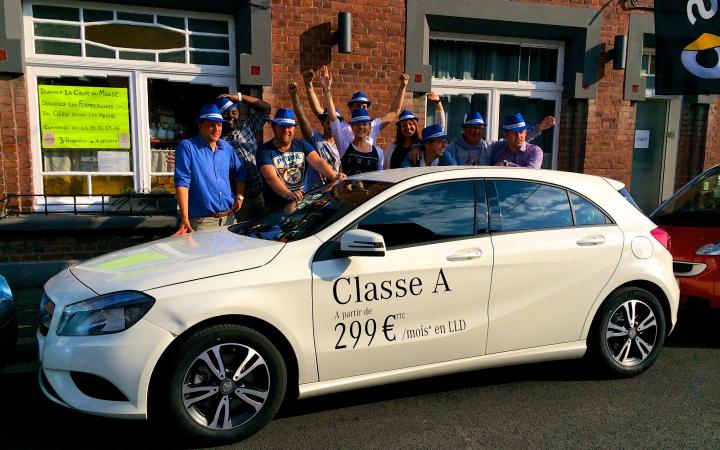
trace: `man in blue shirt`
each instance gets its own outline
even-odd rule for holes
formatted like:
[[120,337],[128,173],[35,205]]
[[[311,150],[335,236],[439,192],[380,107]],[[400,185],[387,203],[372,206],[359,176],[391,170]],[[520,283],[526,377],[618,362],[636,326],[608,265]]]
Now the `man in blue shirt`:
[[[201,229],[216,228],[234,223],[233,212],[241,208],[247,177],[247,171],[228,142],[220,139],[222,131],[223,118],[216,106],[211,104],[203,106],[196,121],[200,132],[196,137],[182,140],[178,145],[175,155],[176,160],[174,177],[177,199],[181,216],[181,224],[174,235],[181,235]],[[236,182],[237,195],[233,196],[230,184],[230,177]]]

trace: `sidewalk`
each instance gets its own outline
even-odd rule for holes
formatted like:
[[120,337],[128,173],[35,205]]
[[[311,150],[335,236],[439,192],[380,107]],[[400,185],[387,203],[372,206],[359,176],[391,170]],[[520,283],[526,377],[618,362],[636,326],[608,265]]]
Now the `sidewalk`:
[[38,325],[38,311],[40,300],[42,293],[42,287],[33,287],[31,288],[25,288],[13,289],[13,296],[15,299],[19,325],[18,330],[18,340],[15,350],[8,363],[0,373],[6,374],[30,371],[35,371],[37,368],[38,351],[37,342],[35,335]]

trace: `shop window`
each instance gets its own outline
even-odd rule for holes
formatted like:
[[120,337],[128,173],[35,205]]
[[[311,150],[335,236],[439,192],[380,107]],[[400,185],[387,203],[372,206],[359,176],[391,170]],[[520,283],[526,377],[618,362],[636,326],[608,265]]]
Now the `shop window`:
[[80,195],[116,193],[133,186],[134,171],[129,98],[128,94],[129,80],[125,77],[68,77],[48,78],[38,77],[37,82],[41,138],[41,147],[44,193],[59,195]]
[[529,46],[522,44],[462,41],[439,39],[430,39],[430,63],[433,67],[433,78],[467,80],[548,82],[553,83],[557,82],[558,54],[558,49],[541,47]]
[[140,61],[163,63],[232,67],[232,45],[230,21],[140,13],[128,11],[62,7],[38,4],[33,4],[31,8],[34,49],[36,54]]
[[227,92],[227,89],[208,85],[175,82],[159,79],[149,79],[147,85],[150,125],[149,129],[151,149],[150,169],[151,175],[151,188],[155,190],[161,189],[167,192],[174,192],[174,185],[173,176],[174,166],[167,162],[167,155],[174,150],[181,139],[196,135],[198,131],[194,120],[201,105],[208,103],[222,93]]

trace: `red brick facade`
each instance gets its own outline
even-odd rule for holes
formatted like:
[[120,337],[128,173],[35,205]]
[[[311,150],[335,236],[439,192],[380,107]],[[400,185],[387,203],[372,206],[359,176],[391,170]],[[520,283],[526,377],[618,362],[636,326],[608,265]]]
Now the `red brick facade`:
[[[275,107],[290,107],[287,83],[293,81],[302,84],[301,71],[307,69],[316,69],[323,64],[329,64],[334,80],[334,98],[342,113],[347,114],[346,102],[354,91],[362,89],[373,99],[372,115],[381,115],[386,111],[397,91],[397,79],[404,69],[406,5],[403,1],[365,0],[340,1],[328,0],[274,0],[271,7],[272,27],[272,86],[263,88],[261,96]],[[597,9],[602,13],[601,48],[596,98],[588,100],[564,99],[559,120],[560,133],[558,168],[612,177],[630,185],[636,104],[623,99],[624,70],[613,70],[611,54],[614,36],[628,33],[630,12],[625,2],[609,2],[597,0],[523,0],[528,2]],[[1,140],[0,145],[0,193],[37,193],[33,186],[33,162],[29,144],[27,98],[25,77],[0,79]],[[698,149],[690,149],[687,145],[697,145],[698,135],[704,131],[691,122],[697,116],[706,122],[702,168],[720,163],[720,103],[708,106],[706,116],[696,114],[689,105],[683,111],[678,167],[688,167],[687,158],[698,157]],[[339,54],[334,41],[338,11],[351,11],[353,20],[352,55]],[[407,93],[404,106],[424,117],[424,97]],[[380,135],[379,144],[384,147],[394,139],[394,127],[390,126]],[[684,169],[678,172],[678,183],[693,175]],[[304,93],[301,87],[301,100],[306,104]],[[270,130],[266,128],[264,137],[269,138]]]
[[0,79],[0,195],[5,192],[12,193],[33,193],[32,168],[32,157],[29,142],[27,96],[25,78],[21,77]]

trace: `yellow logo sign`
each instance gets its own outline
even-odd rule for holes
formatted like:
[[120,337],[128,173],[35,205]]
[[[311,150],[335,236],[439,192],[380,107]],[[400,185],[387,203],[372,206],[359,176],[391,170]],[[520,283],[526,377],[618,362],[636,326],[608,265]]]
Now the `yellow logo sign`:
[[[696,40],[684,48],[681,55],[682,62],[685,68],[694,75],[701,78],[710,79],[720,79],[720,37],[709,33],[704,33]],[[714,67],[707,67],[698,63],[697,58],[698,54],[702,51],[710,50],[712,49],[717,53],[718,61]]]

